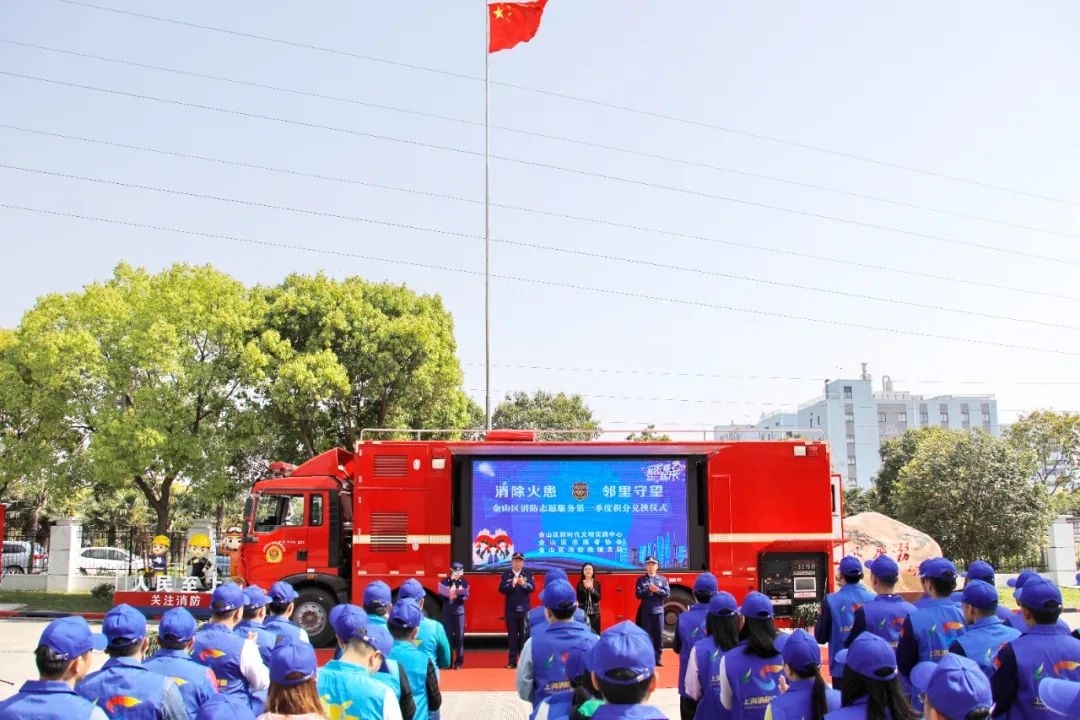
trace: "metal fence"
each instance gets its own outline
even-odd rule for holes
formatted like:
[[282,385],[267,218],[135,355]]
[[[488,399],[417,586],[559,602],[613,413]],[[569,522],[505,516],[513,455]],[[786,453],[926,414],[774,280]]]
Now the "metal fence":
[[[78,572],[85,575],[137,575],[145,572],[152,567],[152,558],[160,548],[154,541],[162,536],[151,530],[142,527],[86,524],[82,529],[82,544],[77,561]],[[168,547],[164,553],[165,565],[169,570],[179,568],[184,561],[185,545],[185,533],[171,532],[163,534],[168,541]]]

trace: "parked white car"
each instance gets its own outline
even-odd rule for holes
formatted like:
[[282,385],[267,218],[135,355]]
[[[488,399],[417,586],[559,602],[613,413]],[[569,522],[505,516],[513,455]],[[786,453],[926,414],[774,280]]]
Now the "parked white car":
[[108,547],[87,547],[81,549],[78,560],[78,568],[80,573],[86,575],[110,575],[119,573],[128,574],[138,574],[144,569],[145,561],[142,557],[135,556],[122,548]]
[[29,541],[13,540],[5,540],[3,544],[3,554],[2,565],[4,571],[14,574],[23,574],[29,571],[35,573],[43,573],[47,568],[47,557],[41,545],[33,542],[33,552]]

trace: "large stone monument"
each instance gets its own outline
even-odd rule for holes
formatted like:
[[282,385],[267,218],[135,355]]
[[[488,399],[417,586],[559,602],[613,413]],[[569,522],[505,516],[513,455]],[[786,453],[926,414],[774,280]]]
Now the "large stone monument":
[[[877,512],[865,512],[844,519],[844,529],[847,540],[844,547],[844,554],[861,558],[864,562],[882,554],[887,554],[898,562],[901,572],[900,581],[897,587],[898,592],[923,592],[918,575],[918,566],[925,559],[942,556],[941,549],[938,543],[923,532]],[[866,579],[869,584],[869,571]]]

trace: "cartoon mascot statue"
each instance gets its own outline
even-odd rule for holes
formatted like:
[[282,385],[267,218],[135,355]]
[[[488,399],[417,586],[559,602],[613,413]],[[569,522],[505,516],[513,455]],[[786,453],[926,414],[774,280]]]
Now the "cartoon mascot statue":
[[227,559],[227,566],[225,570],[225,576],[230,578],[239,585],[244,586],[244,575],[240,551],[243,540],[243,533],[241,527],[233,526],[226,529],[222,546],[224,555]]
[[212,589],[215,571],[213,558],[210,557],[211,547],[210,538],[204,534],[193,534],[188,541],[188,558],[187,562],[188,576],[197,578],[203,591]]

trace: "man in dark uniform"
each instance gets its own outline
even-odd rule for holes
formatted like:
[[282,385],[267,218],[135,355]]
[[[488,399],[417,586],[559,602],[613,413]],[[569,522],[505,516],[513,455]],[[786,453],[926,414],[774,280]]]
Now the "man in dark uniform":
[[671,594],[669,583],[666,578],[658,574],[658,560],[650,554],[645,561],[646,574],[636,580],[635,595],[641,601],[637,615],[638,625],[648,634],[652,641],[655,655],[655,665],[662,666],[662,629],[665,601]]
[[507,668],[516,669],[518,658],[525,641],[527,628],[527,617],[530,606],[530,596],[535,588],[532,576],[524,567],[524,554],[515,551],[511,559],[511,570],[503,572],[498,590],[505,595],[505,618],[509,647]]
[[451,574],[440,581],[439,594],[445,599],[443,603],[443,616],[442,620],[450,643],[453,656],[450,669],[459,669],[463,666],[464,648],[465,602],[469,595],[469,585],[468,580],[464,578],[464,567],[461,562],[453,561],[450,566]]

